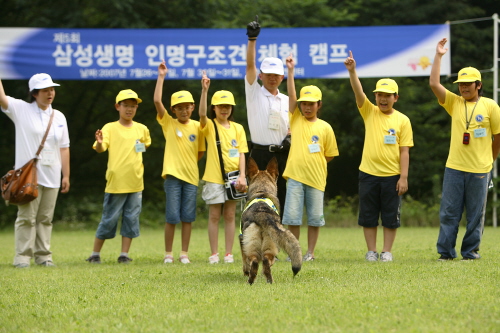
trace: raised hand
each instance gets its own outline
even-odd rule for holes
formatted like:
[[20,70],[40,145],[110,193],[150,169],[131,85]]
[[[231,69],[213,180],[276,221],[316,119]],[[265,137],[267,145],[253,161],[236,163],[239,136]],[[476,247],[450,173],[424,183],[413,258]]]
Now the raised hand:
[[168,71],[168,67],[167,69],[165,60],[162,60],[158,67],[158,75],[163,76],[163,77],[167,75]]
[[354,70],[356,66],[356,63],[353,57],[352,51],[349,51],[349,55],[344,62],[345,66],[348,71]]
[[95,138],[97,142],[97,143],[102,144],[103,140],[103,135],[101,130],[99,129],[98,129],[95,134]]
[[292,53],[290,53],[290,54],[286,59],[286,65],[288,69],[293,69],[295,66],[295,61],[294,61]]
[[255,16],[255,21],[250,22],[247,26],[247,34],[249,38],[257,38],[260,32],[260,25],[258,21],[258,15]]
[[202,84],[202,90],[207,91],[208,91],[210,84],[210,79],[207,77],[206,72],[204,69],[202,72],[201,86]]
[[445,38],[443,38],[443,39],[439,41],[436,47],[436,53],[440,55],[444,55],[448,50],[448,48],[445,48],[445,44],[447,43],[447,39]]

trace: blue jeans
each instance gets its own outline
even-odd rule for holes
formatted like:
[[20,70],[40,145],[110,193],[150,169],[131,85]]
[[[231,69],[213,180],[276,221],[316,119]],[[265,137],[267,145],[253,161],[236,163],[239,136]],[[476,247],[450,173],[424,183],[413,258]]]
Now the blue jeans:
[[287,182],[287,187],[285,209],[282,223],[285,225],[289,225],[298,226],[302,225],[303,207],[306,206],[307,220],[309,226],[318,227],[324,226],[325,224],[323,209],[324,199],[324,192],[289,178]]
[[438,253],[445,257],[456,258],[457,256],[455,248],[459,225],[465,207],[467,221],[466,230],[462,243],[461,250],[461,254],[463,258],[477,259],[477,255],[473,253],[478,251],[483,230],[484,222],[483,218],[485,210],[489,180],[489,173],[471,173],[460,171],[454,169],[446,168],[444,174],[440,214],[440,230],[437,245]]
[[168,175],[165,180],[164,184],[164,188],[166,195],[166,222],[170,224],[177,224],[180,222],[195,222],[196,216],[197,186],[186,182],[175,177]]
[[142,190],[141,192],[129,193],[105,193],[104,200],[102,217],[96,232],[96,238],[103,239],[110,239],[115,237],[119,218],[122,214],[122,223],[120,233],[122,236],[130,238],[135,238],[140,235],[139,228],[139,218],[142,207]]

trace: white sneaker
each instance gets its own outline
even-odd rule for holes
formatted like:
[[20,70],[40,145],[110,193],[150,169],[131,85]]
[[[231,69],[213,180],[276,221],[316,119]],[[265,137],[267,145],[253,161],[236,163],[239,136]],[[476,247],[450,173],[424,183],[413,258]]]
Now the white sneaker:
[[227,263],[234,263],[234,258],[232,254],[227,254],[224,258],[224,262]]
[[208,258],[210,264],[215,264],[219,263],[219,255],[220,254],[216,253],[214,254]]
[[365,256],[365,259],[368,261],[373,262],[378,261],[379,255],[377,252],[372,251],[368,251]]
[[174,259],[173,256],[169,255],[165,255],[164,260],[164,264],[166,264],[173,263]]
[[306,261],[313,261],[315,259],[314,255],[309,252],[308,252],[304,255],[303,259],[304,263]]
[[182,255],[179,257],[179,261],[184,264],[188,264],[191,263],[187,255]]
[[380,260],[383,262],[388,262],[393,261],[393,258],[392,253],[388,252],[382,252],[380,256]]

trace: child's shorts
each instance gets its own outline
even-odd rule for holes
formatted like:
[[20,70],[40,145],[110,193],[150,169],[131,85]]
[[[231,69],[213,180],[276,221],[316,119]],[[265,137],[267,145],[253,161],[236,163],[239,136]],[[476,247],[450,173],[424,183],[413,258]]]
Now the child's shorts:
[[203,187],[202,194],[202,198],[206,203],[207,205],[216,204],[221,204],[228,200],[228,199],[224,185],[210,182],[206,182],[206,183]]
[[375,176],[359,171],[359,210],[358,225],[369,228],[377,227],[379,223],[379,215],[382,221],[382,226],[392,229],[399,228],[400,226],[401,197],[396,190],[397,183],[400,177],[399,175],[386,177]]
[[170,224],[177,224],[180,222],[195,222],[196,216],[197,186],[186,182],[168,174],[164,183],[164,188],[166,195],[166,222]]
[[140,235],[139,228],[139,218],[142,207],[142,192],[137,192],[135,193],[105,193],[104,198],[102,217],[96,232],[96,238],[101,239],[110,239],[115,237],[119,218],[122,216],[122,221],[120,233],[122,236],[130,238],[135,238]]
[[315,227],[320,227],[325,225],[323,209],[324,196],[324,192],[289,178],[287,182],[286,198],[285,203],[285,209],[283,217],[282,224],[298,226],[302,225],[303,208],[305,204],[306,209],[308,225]]

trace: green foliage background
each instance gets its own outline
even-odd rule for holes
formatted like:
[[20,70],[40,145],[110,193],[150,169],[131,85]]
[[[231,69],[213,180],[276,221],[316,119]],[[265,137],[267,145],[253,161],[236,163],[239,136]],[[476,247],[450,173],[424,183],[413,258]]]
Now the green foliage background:
[[[453,25],[453,21],[487,17],[500,12],[500,2],[496,0],[472,1],[388,0],[276,0],[234,1],[212,0],[156,0],[152,1],[120,0],[97,1],[93,0],[8,0],[3,2],[0,18],[2,27],[82,28],[162,28],[242,28],[258,14],[265,35],[265,28],[440,24],[451,20],[451,40],[452,72],[456,73],[461,67],[472,66],[482,70],[493,68],[493,20]],[[164,139],[156,119],[152,96],[154,91],[155,81],[57,81],[60,86],[53,106],[66,114],[70,130],[71,148],[71,189],[69,194],[60,196],[56,211],[55,221],[98,222],[105,184],[106,154],[97,154],[91,149],[96,129],[118,118],[113,106],[114,98],[119,90],[130,88],[136,91],[143,100],[135,120],[148,126],[154,142],[144,157],[145,170],[144,217],[153,224],[162,222],[164,206],[163,182],[160,176],[162,166]],[[405,202],[412,212],[434,211],[439,201],[440,186],[449,147],[450,119],[437,103],[428,85],[428,77],[412,78],[401,77],[396,79],[400,87],[400,96],[396,108],[409,116],[413,126],[415,147],[411,149],[409,192]],[[323,91],[324,105],[321,117],[331,123],[336,135],[341,155],[330,163],[326,199],[331,201],[329,207],[340,201],[356,201],[358,168],[363,147],[364,131],[362,120],[357,111],[353,95],[348,79],[316,80],[298,80],[297,85],[315,84]],[[0,171],[5,172],[12,167],[14,159],[14,126],[6,116],[0,116]],[[238,105],[235,116],[237,122],[247,126],[244,102],[244,83],[233,80],[213,80],[211,91],[224,89],[233,91]],[[200,84],[198,80],[188,81],[168,81],[164,89],[165,99],[173,92],[183,89],[193,92],[195,99],[199,98]],[[7,94],[16,98],[27,98],[27,80],[4,80],[3,84]],[[0,227],[13,224],[16,208],[0,205]],[[486,96],[491,98],[493,77],[489,70],[482,74]],[[377,79],[361,79],[366,91],[374,87]],[[453,91],[452,77],[441,79],[445,86]],[[380,36],[380,43],[386,43],[386,36]],[[204,213],[203,201],[199,205],[200,213]],[[199,163],[203,171],[204,159]],[[242,33],[242,43],[247,37]]]

